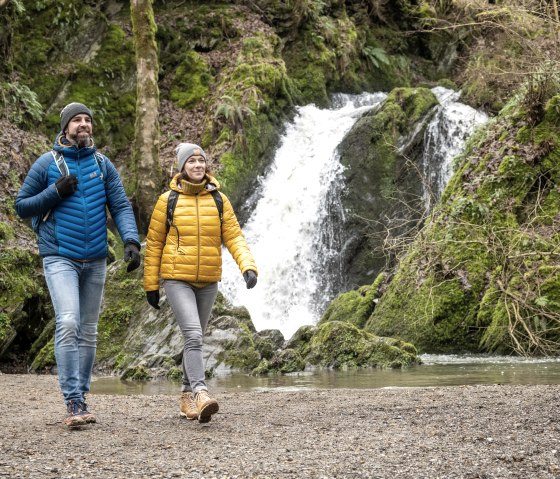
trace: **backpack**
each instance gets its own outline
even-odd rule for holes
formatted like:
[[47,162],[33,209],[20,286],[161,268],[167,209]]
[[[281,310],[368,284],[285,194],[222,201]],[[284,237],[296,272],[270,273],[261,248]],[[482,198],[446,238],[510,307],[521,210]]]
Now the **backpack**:
[[[168,198],[167,207],[166,229],[166,233],[168,233],[173,219],[174,210],[176,206],[179,195],[180,194],[176,191],[172,189]],[[221,195],[218,190],[211,190],[209,191],[212,196],[214,200],[219,214],[220,224],[220,229],[223,221],[223,199]]]

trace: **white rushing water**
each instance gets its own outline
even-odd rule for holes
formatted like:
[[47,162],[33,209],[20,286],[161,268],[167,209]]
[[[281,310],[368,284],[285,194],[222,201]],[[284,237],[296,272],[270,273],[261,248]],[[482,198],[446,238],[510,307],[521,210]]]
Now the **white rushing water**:
[[[259,269],[258,284],[253,290],[247,290],[238,268],[228,252],[224,251],[223,277],[220,289],[233,304],[246,306],[257,330],[279,329],[287,340],[300,326],[317,322],[327,301],[332,299],[332,282],[326,267],[339,256],[339,246],[331,219],[337,214],[344,217],[336,190],[341,187],[340,178],[341,167],[337,147],[351,127],[365,112],[377,107],[383,102],[387,95],[383,93],[356,95],[336,95],[331,109],[320,109],[312,105],[300,107],[293,121],[288,125],[268,174],[262,180],[262,194],[243,230]],[[424,177],[432,187],[425,188],[426,208],[430,207],[432,197],[438,198],[451,174],[451,159],[463,150],[464,143],[475,127],[486,120],[486,116],[467,106],[457,102],[459,94],[437,86],[433,91],[440,103],[432,117],[425,117],[428,122],[424,135],[425,148],[422,165]],[[411,139],[417,135],[411,131]]]
[[463,151],[465,142],[478,126],[488,121],[487,115],[459,102],[460,93],[443,87],[436,87],[431,90],[440,102],[424,133],[424,151],[422,161],[422,165],[424,180],[424,202],[426,210],[430,210],[439,199],[452,174],[452,160]]
[[296,117],[287,127],[269,172],[263,182],[262,195],[243,230],[259,270],[258,283],[254,289],[247,290],[242,277],[230,254],[224,251],[223,277],[220,289],[234,304],[247,306],[256,329],[279,329],[287,339],[302,325],[316,323],[319,316],[317,294],[323,283],[319,266],[324,256],[337,253],[327,251],[321,237],[326,224],[327,208],[327,194],[342,169],[336,150],[343,137],[362,114],[380,104],[386,97],[384,93],[355,95],[337,95],[334,109],[321,109],[311,105],[298,108]]

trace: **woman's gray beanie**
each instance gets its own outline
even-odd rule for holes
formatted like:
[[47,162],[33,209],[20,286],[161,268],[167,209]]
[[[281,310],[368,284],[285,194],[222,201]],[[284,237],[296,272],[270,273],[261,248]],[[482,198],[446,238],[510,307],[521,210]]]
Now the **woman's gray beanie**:
[[74,102],[67,105],[61,110],[60,115],[61,120],[60,123],[61,127],[61,131],[64,132],[68,124],[73,117],[79,114],[87,114],[93,121],[93,117],[91,111],[84,105],[80,103]]
[[175,150],[177,156],[178,164],[178,169],[180,173],[182,171],[185,163],[190,157],[195,155],[199,155],[207,159],[206,154],[203,149],[199,146],[195,144],[187,143],[180,143]]

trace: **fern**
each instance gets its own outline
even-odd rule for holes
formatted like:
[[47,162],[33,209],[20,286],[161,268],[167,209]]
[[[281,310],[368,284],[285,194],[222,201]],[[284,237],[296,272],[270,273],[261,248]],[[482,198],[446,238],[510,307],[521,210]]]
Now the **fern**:
[[2,105],[2,115],[6,118],[20,126],[24,126],[29,121],[40,121],[43,117],[44,112],[42,106],[37,99],[37,94],[24,84],[17,83],[0,83],[0,101]]
[[377,47],[368,46],[364,47],[362,51],[368,62],[372,67],[377,69],[381,68],[381,64],[390,65],[390,60],[383,48]]

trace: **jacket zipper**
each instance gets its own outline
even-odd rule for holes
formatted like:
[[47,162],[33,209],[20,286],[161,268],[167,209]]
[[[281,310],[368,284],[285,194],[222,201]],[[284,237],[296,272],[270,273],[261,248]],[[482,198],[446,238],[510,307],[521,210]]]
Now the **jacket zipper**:
[[78,182],[77,189],[82,190],[81,200],[82,205],[84,214],[85,236],[85,258],[83,259],[88,259],[89,253],[89,223],[87,219],[87,207],[85,199],[85,193],[82,189],[81,186],[82,181],[81,180],[82,177],[81,172],[81,161],[80,154],[78,151],[77,162]]
[[200,228],[199,207],[198,194],[199,193],[195,194],[196,205],[197,225],[197,268],[196,281],[200,280],[199,279],[200,261]]

